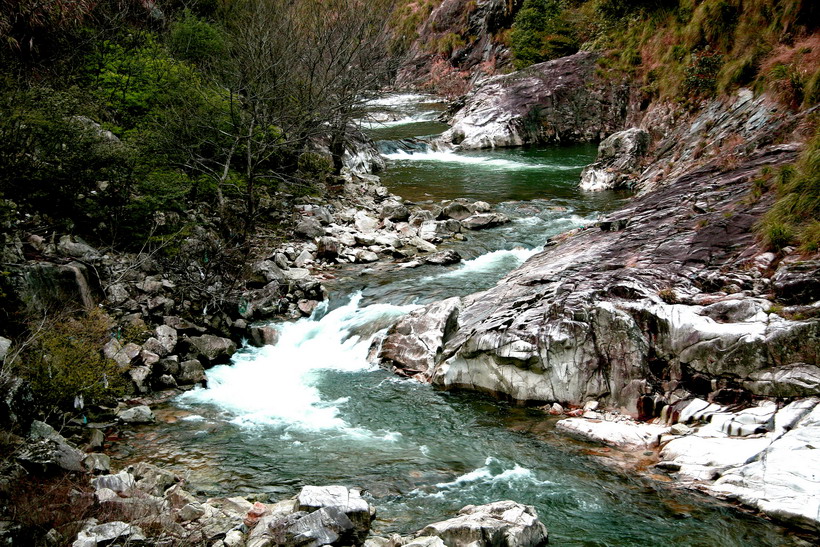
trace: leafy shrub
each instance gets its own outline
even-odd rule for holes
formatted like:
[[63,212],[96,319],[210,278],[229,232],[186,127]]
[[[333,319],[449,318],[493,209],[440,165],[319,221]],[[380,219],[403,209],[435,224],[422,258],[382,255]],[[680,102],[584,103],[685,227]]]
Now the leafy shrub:
[[31,329],[34,333],[30,347],[12,365],[20,376],[29,382],[35,399],[44,412],[69,411],[74,407],[78,397],[82,398],[84,405],[94,405],[110,402],[114,397],[124,394],[126,384],[118,365],[101,354],[101,348],[110,338],[110,319],[101,311],[96,309],[81,317],[59,316],[43,325],[32,324]]
[[559,0],[526,0],[516,16],[510,35],[511,47],[516,68],[523,68],[532,64],[542,62],[577,52],[579,46],[575,31],[565,13],[563,6]]
[[723,56],[720,54],[708,48],[692,54],[690,62],[685,69],[684,89],[684,93],[695,97],[686,97],[689,98],[704,98],[714,95],[717,87],[717,77],[723,63]]
[[170,51],[178,58],[200,65],[207,65],[220,58],[225,49],[224,38],[218,29],[213,25],[193,15],[190,11],[186,10],[180,20],[171,24],[168,40]]

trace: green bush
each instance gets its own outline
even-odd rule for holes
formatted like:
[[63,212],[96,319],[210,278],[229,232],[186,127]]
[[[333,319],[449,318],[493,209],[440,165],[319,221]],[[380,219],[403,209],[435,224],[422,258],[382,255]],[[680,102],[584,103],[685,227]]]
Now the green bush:
[[16,373],[28,381],[38,405],[46,414],[61,411],[71,411],[81,397],[84,406],[111,403],[115,397],[124,395],[127,384],[117,364],[102,355],[101,348],[110,338],[110,319],[102,311],[93,310],[81,317],[59,316],[44,325],[31,324],[33,335],[31,345],[12,365]]
[[579,45],[575,30],[567,17],[562,3],[558,0],[526,0],[516,16],[510,35],[511,48],[516,68],[522,68],[534,64],[574,53],[578,50]]
[[225,53],[225,43],[221,32],[213,25],[193,15],[190,11],[186,10],[180,20],[171,24],[168,39],[169,49],[174,56],[201,66],[210,64],[219,59]]

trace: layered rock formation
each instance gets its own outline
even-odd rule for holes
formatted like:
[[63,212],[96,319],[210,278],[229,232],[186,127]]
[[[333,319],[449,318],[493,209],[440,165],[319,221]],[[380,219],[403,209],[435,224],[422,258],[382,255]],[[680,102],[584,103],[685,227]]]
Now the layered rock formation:
[[[555,401],[579,406],[591,398],[636,414],[640,398],[650,394],[671,402],[694,394],[732,400],[742,397],[744,382],[757,382],[769,368],[816,362],[820,338],[820,321],[813,319],[799,321],[782,318],[767,298],[772,290],[771,265],[754,246],[753,225],[767,206],[766,200],[750,203],[748,182],[765,166],[787,162],[795,158],[796,146],[778,146],[763,150],[736,169],[725,173],[716,167],[702,168],[632,202],[628,207],[595,225],[555,241],[491,290],[463,299],[456,329],[435,329],[446,334],[442,350],[429,350],[435,365],[426,372],[432,382],[443,387],[477,389],[525,401]],[[402,332],[415,332],[413,325],[403,325]],[[406,368],[417,369],[418,356]],[[429,320],[420,311],[418,321]],[[388,337],[385,348],[396,340]],[[394,350],[391,364],[398,360]]]
[[595,74],[597,54],[590,52],[580,52],[574,55],[534,65],[511,74],[496,76],[482,81],[467,95],[465,105],[453,117],[450,129],[439,138],[439,146],[457,146],[468,149],[513,146],[526,144],[597,141],[622,128],[626,120],[630,89],[625,85],[599,79]]

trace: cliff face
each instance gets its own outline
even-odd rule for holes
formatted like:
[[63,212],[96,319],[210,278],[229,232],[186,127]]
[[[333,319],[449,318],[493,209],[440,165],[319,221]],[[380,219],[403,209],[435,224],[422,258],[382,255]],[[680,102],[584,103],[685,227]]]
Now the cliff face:
[[523,0],[443,0],[420,25],[417,38],[413,42],[397,77],[397,84],[401,86],[414,86],[449,95],[462,95],[476,79],[488,74],[494,74],[498,68],[508,66],[510,57],[509,50],[499,39],[498,33],[512,25],[514,15]]
[[[664,104],[654,105],[643,116],[643,126],[654,140],[643,171],[634,181],[641,194],[627,207],[594,225],[548,243],[546,248],[490,290],[447,305],[451,312],[441,315],[442,324],[420,328],[413,322],[430,321],[431,314],[417,313],[396,329],[405,332],[437,331],[437,343],[424,342],[431,354],[420,368],[417,355],[407,359],[388,336],[389,355],[382,355],[392,366],[421,374],[442,387],[477,389],[520,400],[582,405],[591,398],[648,418],[663,404],[696,396],[733,404],[758,395],[805,396],[820,393],[820,381],[805,382],[797,377],[819,377],[820,323],[811,305],[783,310],[774,301],[809,304],[820,298],[818,261],[795,255],[776,256],[757,245],[753,227],[771,205],[772,196],[752,193],[752,182],[764,168],[793,163],[799,149],[797,144],[771,144],[776,139],[788,142],[801,119],[763,97],[743,91],[735,97],[714,102],[695,115],[677,115]],[[553,67],[572,60],[583,63],[588,53],[544,64]],[[544,115],[558,120],[560,108]],[[488,116],[499,111],[486,103]],[[553,81],[561,82],[561,73],[552,73]]]
[[601,140],[612,132],[622,129],[627,117],[629,102],[629,87],[623,82],[614,82],[598,77],[595,73],[597,54],[590,52],[580,52],[574,55],[534,65],[511,74],[496,76],[483,81],[466,97],[464,107],[457,112],[451,121],[452,127],[440,137],[440,143],[469,149],[567,142],[585,142]]

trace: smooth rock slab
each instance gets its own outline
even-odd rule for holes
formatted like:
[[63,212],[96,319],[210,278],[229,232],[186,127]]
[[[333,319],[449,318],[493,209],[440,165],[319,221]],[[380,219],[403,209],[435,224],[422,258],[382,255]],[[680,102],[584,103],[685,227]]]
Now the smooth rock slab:
[[418,536],[438,536],[447,547],[539,547],[548,543],[548,532],[546,527],[539,519],[534,507],[507,500],[479,506],[470,505],[463,508],[455,518],[429,525],[418,532]]
[[579,418],[570,418],[559,421],[555,426],[558,431],[620,448],[636,449],[650,449],[659,445],[661,435],[668,434],[671,428],[653,424],[644,424],[630,421],[618,422],[612,422]]

